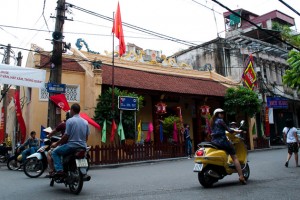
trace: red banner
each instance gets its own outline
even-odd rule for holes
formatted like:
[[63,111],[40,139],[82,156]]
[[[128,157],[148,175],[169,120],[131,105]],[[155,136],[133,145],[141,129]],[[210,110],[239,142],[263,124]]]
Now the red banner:
[[54,95],[50,96],[50,99],[59,107],[66,112],[70,110],[70,108],[66,98],[64,94],[56,94],[58,95]]
[[101,130],[101,129],[100,125],[89,117],[86,113],[80,112],[80,117],[81,117],[86,120],[87,120],[87,122],[99,130]]
[[25,143],[24,142],[26,138],[26,126],[23,118],[22,113],[20,102],[19,92],[17,90],[15,93],[15,99],[16,115],[19,125],[20,131],[22,137],[21,138],[21,143]]
[[270,136],[270,132],[269,117],[269,109],[270,108],[266,107],[265,114],[265,136],[268,137]]
[[5,139],[4,123],[4,108],[3,106],[1,110],[0,121],[0,143],[3,143]]
[[245,70],[244,70],[242,78],[243,78],[245,85],[247,85],[248,88],[252,90],[254,89],[254,86],[256,86],[256,79],[257,81],[255,70],[254,72],[253,62],[253,58],[251,54],[250,54],[246,65],[247,65]]

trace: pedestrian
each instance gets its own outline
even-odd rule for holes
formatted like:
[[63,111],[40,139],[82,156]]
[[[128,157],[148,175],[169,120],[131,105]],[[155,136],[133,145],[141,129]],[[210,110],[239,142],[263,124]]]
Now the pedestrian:
[[27,146],[29,147],[23,151],[22,154],[22,163],[23,165],[25,161],[27,156],[32,154],[36,152],[38,148],[39,144],[39,140],[36,137],[36,133],[35,131],[31,131],[30,136],[18,149],[17,151],[19,152],[20,150],[25,148]]
[[192,144],[190,136],[190,126],[188,124],[184,124],[184,138],[186,150],[186,154],[189,160],[191,158],[192,150]]
[[287,159],[285,165],[285,167],[288,167],[289,163],[289,161],[293,153],[294,153],[295,160],[296,164],[296,167],[299,167],[298,162],[298,157],[299,143],[299,139],[297,135],[297,129],[293,126],[293,122],[292,119],[287,119],[286,122],[286,126],[283,130],[283,132],[284,142],[285,140],[288,146],[288,152]]

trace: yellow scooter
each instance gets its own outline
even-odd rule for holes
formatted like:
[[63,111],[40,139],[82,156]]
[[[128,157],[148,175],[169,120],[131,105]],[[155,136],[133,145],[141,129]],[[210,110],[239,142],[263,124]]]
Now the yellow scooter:
[[[194,161],[195,163],[194,169],[193,171],[198,173],[198,179],[201,185],[206,188],[212,187],[214,183],[218,182],[218,180],[223,179],[226,175],[230,175],[237,172],[237,171],[229,154],[228,154],[223,150],[218,149],[216,146],[209,142],[203,142],[198,145],[198,149],[195,153]],[[243,139],[239,134],[233,134],[226,132],[227,137],[233,144],[236,151],[237,158],[240,162],[243,173],[245,180],[248,180],[250,173],[250,169],[248,164],[247,155],[247,149]],[[241,121],[241,126],[243,125],[244,121]]]

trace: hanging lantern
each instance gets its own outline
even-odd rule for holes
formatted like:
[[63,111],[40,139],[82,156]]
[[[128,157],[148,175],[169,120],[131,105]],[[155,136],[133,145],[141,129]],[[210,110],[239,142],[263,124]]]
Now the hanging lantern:
[[155,105],[156,107],[156,113],[159,114],[165,114],[166,113],[166,109],[167,105],[164,103],[160,102]]
[[210,107],[205,105],[204,105],[200,107],[201,111],[201,115],[205,115],[204,116],[210,113],[209,112]]

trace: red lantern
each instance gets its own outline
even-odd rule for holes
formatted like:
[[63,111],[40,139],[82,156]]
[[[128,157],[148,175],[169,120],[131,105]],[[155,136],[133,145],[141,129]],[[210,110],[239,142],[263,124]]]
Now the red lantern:
[[156,113],[159,114],[165,114],[166,112],[166,106],[168,106],[164,103],[160,102],[154,106],[156,106]]
[[209,114],[209,111],[210,107],[205,105],[200,107],[201,111],[201,115],[205,115]]

